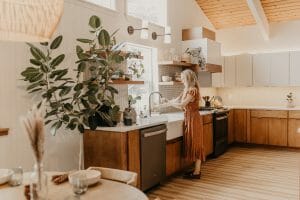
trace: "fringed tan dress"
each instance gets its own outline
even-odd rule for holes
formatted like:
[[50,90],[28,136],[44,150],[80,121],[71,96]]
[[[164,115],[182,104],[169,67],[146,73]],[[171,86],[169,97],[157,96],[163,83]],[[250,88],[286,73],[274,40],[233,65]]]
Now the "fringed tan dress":
[[193,102],[189,102],[184,108],[184,132],[183,137],[184,147],[183,149],[185,158],[191,161],[195,161],[198,159],[202,160],[200,161],[205,161],[205,154],[203,146],[203,121],[202,117],[199,112],[199,100],[200,96],[199,93],[199,89],[197,88],[196,92],[191,90],[186,93],[191,95],[195,98]]

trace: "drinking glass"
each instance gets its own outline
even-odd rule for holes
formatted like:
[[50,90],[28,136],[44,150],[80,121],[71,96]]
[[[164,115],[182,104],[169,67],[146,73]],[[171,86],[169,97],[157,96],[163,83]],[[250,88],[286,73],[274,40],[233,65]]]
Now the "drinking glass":
[[23,178],[23,171],[22,167],[16,167],[18,168],[14,168],[12,169],[13,173],[9,181],[9,184],[12,186],[18,186],[22,184]]
[[79,174],[75,176],[74,175],[72,184],[73,188],[73,191],[75,195],[80,195],[86,192],[88,188],[87,182],[86,180],[87,178],[85,174]]

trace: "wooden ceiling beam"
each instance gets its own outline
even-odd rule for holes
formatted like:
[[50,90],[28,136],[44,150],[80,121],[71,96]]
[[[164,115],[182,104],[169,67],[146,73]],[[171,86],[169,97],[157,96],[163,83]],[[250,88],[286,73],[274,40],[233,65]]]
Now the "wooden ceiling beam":
[[247,0],[248,5],[251,12],[252,12],[253,16],[256,21],[258,26],[260,29],[263,36],[265,40],[269,40],[269,25],[268,20],[264,12],[264,10],[260,1],[261,0]]

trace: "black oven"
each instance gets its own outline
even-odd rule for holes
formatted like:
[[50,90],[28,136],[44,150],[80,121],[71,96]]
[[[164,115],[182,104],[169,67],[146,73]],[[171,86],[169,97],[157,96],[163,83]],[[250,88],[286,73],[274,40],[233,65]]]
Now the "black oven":
[[213,115],[213,145],[214,149],[212,157],[217,157],[224,153],[227,149],[228,143],[227,139],[228,137],[228,110],[220,109],[222,110],[216,110]]

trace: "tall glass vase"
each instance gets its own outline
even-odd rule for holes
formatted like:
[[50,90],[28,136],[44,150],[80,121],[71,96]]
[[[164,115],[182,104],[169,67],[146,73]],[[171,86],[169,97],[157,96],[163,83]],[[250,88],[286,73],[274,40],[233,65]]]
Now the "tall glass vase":
[[48,198],[48,178],[44,171],[42,163],[36,163],[34,166],[34,170],[31,175],[30,195],[30,199],[33,200],[47,200]]

